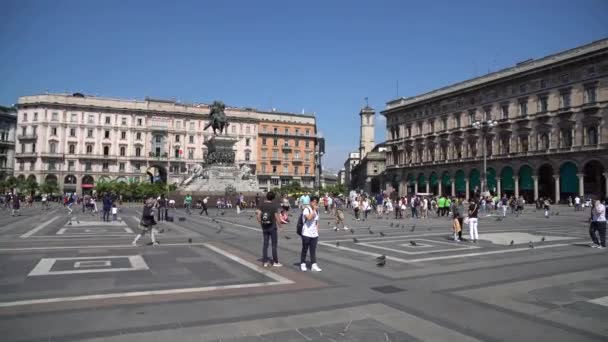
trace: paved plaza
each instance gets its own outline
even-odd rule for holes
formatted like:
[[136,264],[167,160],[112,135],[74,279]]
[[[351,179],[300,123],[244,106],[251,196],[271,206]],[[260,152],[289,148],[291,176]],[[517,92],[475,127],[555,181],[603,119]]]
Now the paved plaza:
[[[529,206],[523,215],[499,219],[493,215],[481,214],[479,243],[451,241],[451,222],[445,218],[413,219],[379,219],[374,216],[357,222],[347,213],[347,224],[354,231],[333,231],[333,218],[322,214],[320,244],[318,250],[320,273],[299,271],[300,239],[295,233],[295,215],[279,242],[279,256],[283,268],[261,268],[261,233],[251,212],[209,210],[210,216],[188,215],[182,210],[172,211],[175,221],[160,223],[159,246],[151,246],[147,235],[136,248],[130,245],[138,229],[141,208],[135,205],[124,208],[116,222],[103,223],[98,216],[75,211],[71,217],[58,205],[45,212],[38,207],[23,209],[22,216],[11,217],[5,209],[0,216],[0,332],[3,341],[283,341],[391,341],[607,341],[608,329],[608,251],[588,247],[588,211],[576,212],[566,207],[555,207],[555,214],[548,219]],[[386,255],[386,266],[376,267],[376,257]]]

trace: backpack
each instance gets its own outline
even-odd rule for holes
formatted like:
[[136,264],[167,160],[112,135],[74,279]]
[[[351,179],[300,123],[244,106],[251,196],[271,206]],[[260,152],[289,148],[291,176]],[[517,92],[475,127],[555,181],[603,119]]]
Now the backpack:
[[272,226],[274,222],[274,212],[269,210],[271,208],[265,208],[261,212],[261,224],[263,229],[270,229]]
[[296,225],[296,231],[297,235],[302,236],[303,224],[304,226],[303,214],[299,215],[299,218]]
[[142,216],[141,223],[144,227],[147,227],[155,224],[153,215],[152,214],[152,208],[146,205],[143,210]]

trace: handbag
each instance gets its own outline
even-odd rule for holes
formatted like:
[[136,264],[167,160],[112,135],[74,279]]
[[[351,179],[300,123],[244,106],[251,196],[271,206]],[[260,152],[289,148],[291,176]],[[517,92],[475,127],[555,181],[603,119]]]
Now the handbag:
[[469,224],[469,217],[465,217],[464,220],[464,224]]

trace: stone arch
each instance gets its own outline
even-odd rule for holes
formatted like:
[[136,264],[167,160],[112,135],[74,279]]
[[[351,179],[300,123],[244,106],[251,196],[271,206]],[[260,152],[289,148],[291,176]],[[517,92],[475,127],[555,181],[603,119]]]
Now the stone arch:
[[466,190],[465,176],[465,172],[461,169],[460,169],[456,171],[455,176],[455,181],[454,179],[455,184],[455,188],[457,195],[464,195],[464,194]]
[[58,179],[56,175],[50,174],[45,177],[45,182],[48,183],[53,183],[57,184],[58,183]]
[[539,192],[539,197],[553,199],[555,194],[554,187],[555,182],[553,178],[554,172],[553,166],[549,163],[545,163],[540,165],[538,169],[539,184],[538,188]]
[[559,169],[560,191],[560,198],[566,198],[569,196],[573,198],[578,195],[579,191],[579,183],[577,175],[579,170],[576,164],[570,161],[565,161],[567,162],[562,163]]
[[19,175],[17,178],[18,181],[25,181],[25,175]]
[[589,196],[595,199],[605,199],[608,197],[608,193],[606,193],[606,179],[603,175],[606,171],[606,169],[602,163],[596,159],[592,159],[585,162],[583,167],[584,183],[583,190],[584,188],[584,195],[585,197]]
[[161,182],[166,184],[167,180],[167,171],[165,167],[161,165],[155,164],[156,165],[151,165],[146,171],[149,177],[151,183],[154,183]]
[[472,168],[469,173],[469,196],[473,196],[478,197],[481,192],[481,176],[479,170],[476,168]]
[[37,182],[37,177],[35,175],[31,174],[27,177],[27,181],[31,182],[34,181],[32,182]]
[[519,179],[518,183],[519,191],[520,196],[523,196],[527,203],[531,203],[534,199],[534,181],[532,176],[534,172],[532,167],[528,164],[524,164],[519,168],[518,175]]
[[429,182],[430,192],[432,192],[434,194],[438,194],[438,189],[439,179],[436,172],[432,171],[430,176],[429,178]]
[[71,174],[64,176],[64,184],[76,184],[77,182],[77,180],[75,176]]
[[502,168],[500,176],[501,178],[501,190],[502,194],[513,195],[515,187],[514,183],[513,174],[513,168],[510,166],[506,166]]

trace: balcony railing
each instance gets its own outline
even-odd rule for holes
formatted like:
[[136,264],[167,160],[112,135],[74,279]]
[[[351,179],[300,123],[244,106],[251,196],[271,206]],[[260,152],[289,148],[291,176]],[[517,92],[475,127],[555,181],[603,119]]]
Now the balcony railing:
[[35,158],[38,156],[36,152],[23,152],[19,153],[16,153],[15,158]]
[[38,138],[37,134],[33,133],[35,134],[25,134],[19,135],[16,137],[20,140],[36,140]]

